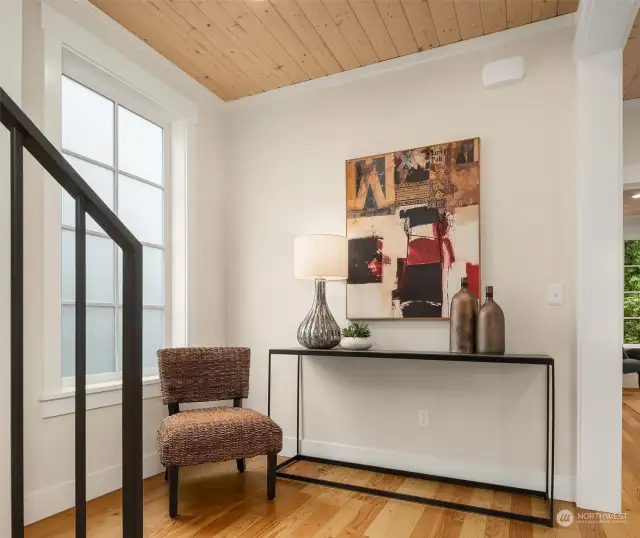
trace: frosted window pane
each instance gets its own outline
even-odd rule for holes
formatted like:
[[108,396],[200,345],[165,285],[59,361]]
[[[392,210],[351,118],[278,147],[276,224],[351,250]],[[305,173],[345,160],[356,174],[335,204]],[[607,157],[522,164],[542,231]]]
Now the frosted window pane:
[[[87,301],[92,302],[114,303],[114,243],[109,239],[86,235],[87,261],[86,270],[87,288]],[[75,231],[62,230],[62,301],[70,301],[75,300]]]
[[163,181],[163,132],[162,128],[124,108],[119,105],[118,110],[118,165],[121,170],[161,185]]
[[164,285],[163,274],[164,252],[159,249],[148,247],[144,247],[143,254],[143,301],[144,305],[164,306]]
[[163,191],[158,188],[119,174],[118,197],[118,216],[130,230],[139,241],[159,244],[163,244]]
[[[164,251],[157,248],[143,246],[143,305],[148,306],[164,306]],[[122,255],[118,259],[118,269],[117,274],[120,282],[119,289],[118,304],[122,305],[122,293],[123,285],[122,280],[123,274]]]
[[[114,345],[115,307],[87,307],[87,375],[115,372],[115,349]],[[75,375],[75,306],[62,305],[62,377],[71,377]]]
[[63,76],[62,81],[62,147],[65,149],[105,164],[113,165],[114,153],[114,103],[108,99],[68,78]]
[[[159,309],[143,309],[143,368],[157,368],[157,350],[164,348],[164,311]],[[118,323],[119,336],[118,347],[119,353],[121,358],[120,363],[120,367],[122,370],[122,308],[119,308]]]
[[157,359],[157,351],[164,347],[164,313],[162,310],[148,309],[143,310],[143,368],[153,368],[158,366]]
[[[65,154],[66,159],[88,184],[106,204],[111,209],[113,209],[114,195],[114,174],[112,171]],[[75,226],[75,202],[71,196],[63,190],[62,215],[62,221],[64,225]],[[88,216],[87,221],[87,229],[94,231],[102,231],[92,218]]]

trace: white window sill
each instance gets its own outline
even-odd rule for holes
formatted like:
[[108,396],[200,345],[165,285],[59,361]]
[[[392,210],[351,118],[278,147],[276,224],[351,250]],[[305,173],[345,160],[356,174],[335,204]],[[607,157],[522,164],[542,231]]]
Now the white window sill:
[[[92,384],[87,387],[86,409],[89,410],[119,405],[122,403],[122,380]],[[54,393],[49,393],[40,397],[41,418],[48,418],[75,413],[75,388],[67,388]],[[143,378],[143,399],[148,399],[160,397],[160,384],[158,375]]]

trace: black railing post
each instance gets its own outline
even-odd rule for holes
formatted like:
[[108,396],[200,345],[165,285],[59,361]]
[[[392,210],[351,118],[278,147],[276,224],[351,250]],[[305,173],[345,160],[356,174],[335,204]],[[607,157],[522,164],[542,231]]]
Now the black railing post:
[[143,307],[142,296],[143,255],[142,246],[138,245],[123,249],[123,397],[122,416],[123,430],[122,434],[123,452],[123,492],[122,496],[123,514],[123,538],[142,538],[143,534],[142,431],[142,324]]
[[76,202],[76,431],[76,537],[86,537],[86,237],[86,215],[90,215],[122,250],[124,259],[123,314],[123,538],[143,538],[142,431],[142,320],[143,313],[142,290],[142,245],[9,96],[0,87],[0,122],[11,132],[11,397],[11,501],[12,507],[11,538],[24,538],[24,460],[23,451],[24,435],[23,416],[24,316],[23,297],[23,149],[27,150]]
[[75,508],[76,538],[86,538],[86,532],[86,212],[86,199],[81,195],[76,198],[75,265],[75,410]]
[[24,472],[23,439],[24,430],[23,421],[23,358],[24,354],[23,269],[24,265],[23,258],[23,133],[14,125],[11,129],[11,294],[11,367],[10,372],[11,412],[11,520],[12,538],[22,538],[24,534]]

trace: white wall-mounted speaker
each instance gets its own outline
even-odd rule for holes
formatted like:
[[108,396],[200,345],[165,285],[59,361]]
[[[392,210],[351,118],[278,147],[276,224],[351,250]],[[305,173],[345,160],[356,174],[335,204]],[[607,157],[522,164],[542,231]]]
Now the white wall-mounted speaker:
[[524,79],[525,73],[525,62],[523,57],[517,56],[489,63],[484,66],[482,73],[482,78],[485,88],[491,89],[520,83]]

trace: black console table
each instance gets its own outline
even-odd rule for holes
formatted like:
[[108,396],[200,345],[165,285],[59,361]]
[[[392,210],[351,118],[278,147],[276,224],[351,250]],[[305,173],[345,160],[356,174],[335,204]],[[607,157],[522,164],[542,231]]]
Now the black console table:
[[[555,374],[554,359],[545,355],[498,355],[464,354],[444,352],[420,352],[375,350],[357,351],[340,349],[322,350],[313,350],[302,348],[287,348],[283,349],[271,349],[269,353],[268,376],[268,415],[271,415],[271,371],[272,355],[292,355],[298,357],[297,369],[297,402],[296,455],[278,465],[276,476],[319,485],[338,488],[395,499],[494,516],[553,527],[554,505],[553,499],[554,485]],[[462,362],[520,365],[538,365],[546,368],[546,451],[545,490],[541,491],[420,473],[333,460],[303,455],[301,451],[300,422],[300,401],[302,378],[302,356],[338,357],[349,358]],[[488,489],[542,498],[548,501],[548,517],[541,517],[424,497],[293,474],[286,471],[286,467],[297,461],[308,461],[406,477],[435,481],[476,488]]]

